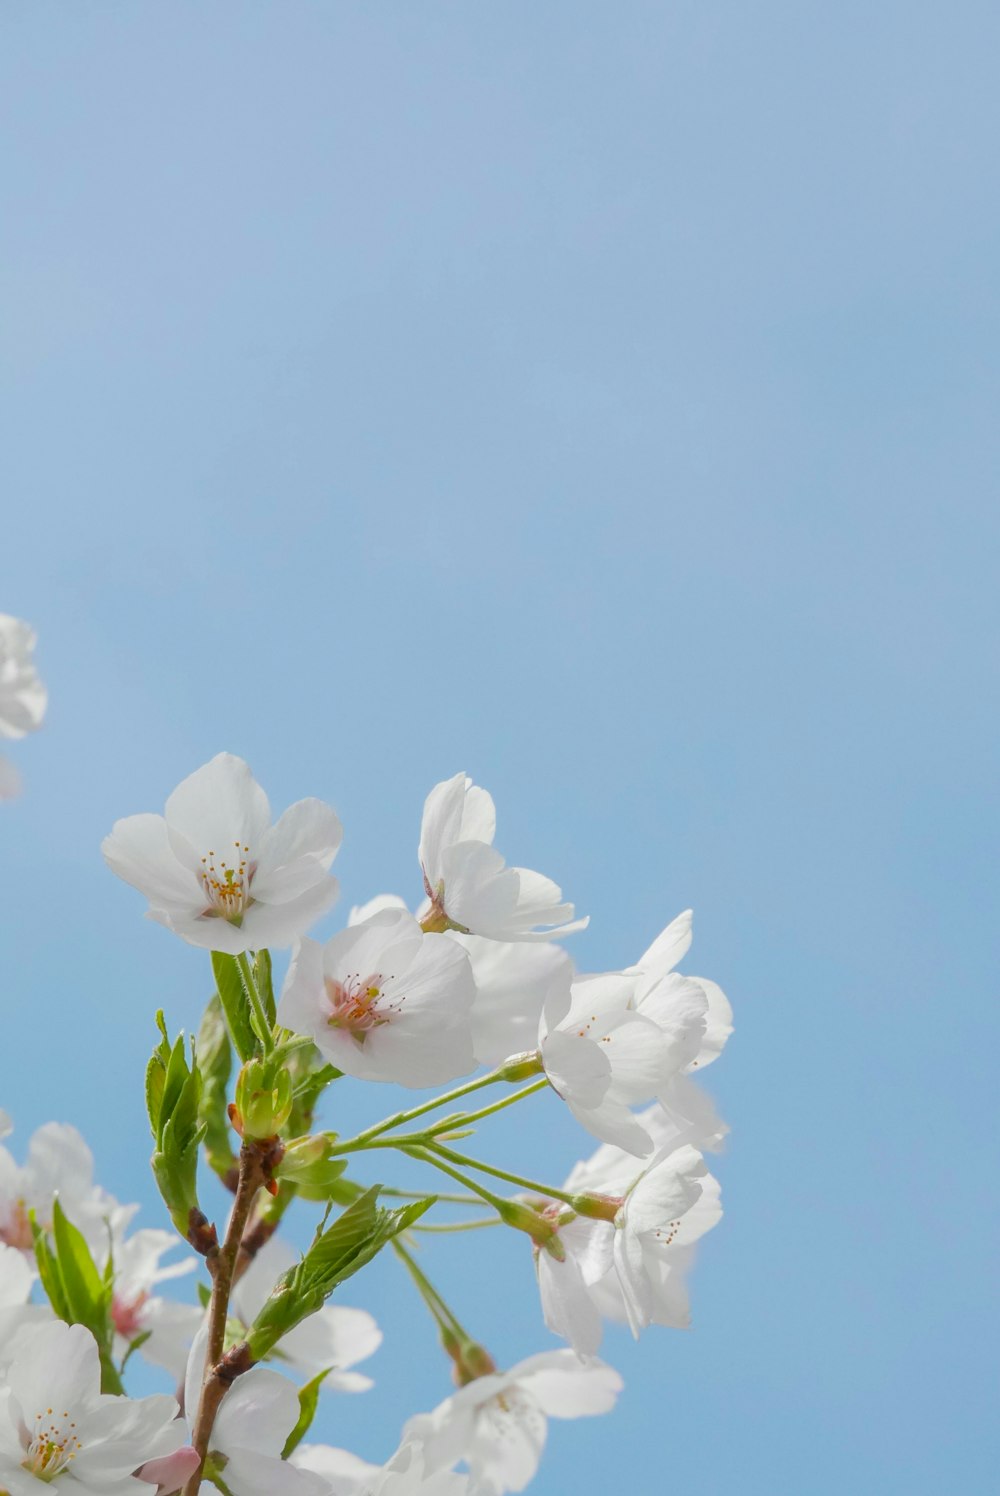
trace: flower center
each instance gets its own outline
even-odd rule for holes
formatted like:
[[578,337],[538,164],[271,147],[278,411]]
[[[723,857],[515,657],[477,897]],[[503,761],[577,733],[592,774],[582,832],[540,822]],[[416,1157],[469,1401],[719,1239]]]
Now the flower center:
[[0,1225],[0,1241],[19,1250],[26,1251],[33,1247],[33,1237],[26,1203],[22,1198],[11,1203],[9,1216]]
[[239,927],[246,910],[254,901],[249,892],[256,864],[250,860],[250,848],[236,839],[233,844],[234,851],[224,858],[211,849],[201,860],[203,865],[201,879],[208,903],[205,915],[226,919]]
[[116,1331],[125,1339],[131,1340],[142,1331],[142,1311],[149,1297],[148,1292],[142,1291],[131,1299],[121,1299],[116,1296],[112,1301],[111,1316]]
[[44,1412],[37,1413],[35,1419],[35,1430],[26,1448],[26,1457],[22,1462],[22,1467],[41,1481],[51,1482],[64,1471],[81,1450],[82,1444],[76,1432],[76,1422],[70,1421],[68,1412],[64,1411],[61,1417],[53,1416],[53,1411],[50,1407]]
[[388,1023],[400,1004],[386,1001],[385,985],[395,979],[391,976],[386,978],[379,972],[362,977],[359,973],[350,974],[342,981],[329,977],[324,980],[331,1011],[327,1019],[328,1026],[347,1030],[358,1044],[362,1044],[371,1031]]

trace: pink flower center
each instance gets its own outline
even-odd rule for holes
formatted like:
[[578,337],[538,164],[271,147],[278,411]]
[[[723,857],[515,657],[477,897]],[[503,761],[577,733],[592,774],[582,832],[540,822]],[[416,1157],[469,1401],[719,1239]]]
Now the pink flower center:
[[143,1291],[131,1299],[122,1299],[115,1295],[111,1308],[111,1315],[116,1331],[125,1339],[131,1341],[142,1331],[142,1312],[149,1296],[147,1292]]
[[33,1236],[25,1200],[16,1200],[11,1204],[9,1216],[0,1223],[0,1241],[23,1252],[33,1248]]
[[328,976],[325,980],[326,991],[331,1010],[327,1019],[329,1026],[346,1030],[361,1044],[371,1031],[388,1023],[398,1005],[385,1001],[385,986],[387,979],[379,972],[362,977],[359,973],[349,974],[343,981]]

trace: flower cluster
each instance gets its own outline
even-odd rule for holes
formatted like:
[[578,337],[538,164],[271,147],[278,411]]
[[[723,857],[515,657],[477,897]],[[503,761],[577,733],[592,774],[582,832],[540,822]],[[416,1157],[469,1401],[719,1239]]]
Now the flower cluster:
[[[94,1492],[250,1496],[500,1496],[528,1485],[542,1456],[548,1421],[608,1413],[623,1387],[618,1373],[598,1358],[604,1324],[687,1326],[687,1275],[696,1241],[720,1219],[719,1188],[703,1156],[720,1148],[727,1129],[691,1075],[717,1058],[731,1030],[730,1006],[715,983],[678,972],[692,942],[690,911],[673,920],[637,961],[615,972],[580,973],[559,941],[587,925],[549,877],[505,862],[496,848],[492,797],[461,773],[430,791],[420,832],[418,902],[383,894],[350,911],[345,927],[323,943],[306,933],[338,897],[331,867],[343,835],[337,814],[318,799],[300,800],[276,819],[245,762],[223,753],[182,782],[163,811],[119,820],[102,846],[107,865],[148,899],[148,917],[210,954],[214,992],[194,1042],[171,1036],[162,1015],[146,1081],[154,1176],[174,1230],[133,1227],[134,1211],[97,1186],[88,1145],[72,1127],[51,1122],[31,1138],[23,1163],[0,1147],[0,1496],[33,1496],[41,1483]],[[341,1303],[341,1287],[384,1249],[395,1255],[429,1312],[456,1387],[435,1407],[404,1422],[397,1451],[382,1465],[308,1439],[320,1397],[372,1386],[359,1369],[383,1339],[368,1311]],[[565,1342],[502,1371],[424,1270],[422,1249],[436,1230],[473,1233],[488,1225],[520,1232],[525,1261],[533,1263],[544,1325]],[[599,1146],[558,1185],[484,1161],[468,1150],[478,1125],[511,1105],[538,1106],[564,1106]],[[348,1137],[316,1126],[317,1112],[349,1080],[441,1089]],[[314,1203],[319,1217],[310,1247],[298,1254],[278,1232],[293,1203]],[[133,1399],[125,1388],[134,1354],[169,1374],[172,1393]],[[208,1280],[194,1303],[163,1295],[162,1285],[203,1265]],[[213,1174],[229,1196],[228,1210],[212,1221],[204,1181]],[[274,986],[271,950],[291,951],[283,985]],[[366,1162],[391,1182],[371,1185],[362,1177]],[[407,1161],[406,1189],[392,1179],[394,1161]],[[0,725],[7,678],[0,655]]]

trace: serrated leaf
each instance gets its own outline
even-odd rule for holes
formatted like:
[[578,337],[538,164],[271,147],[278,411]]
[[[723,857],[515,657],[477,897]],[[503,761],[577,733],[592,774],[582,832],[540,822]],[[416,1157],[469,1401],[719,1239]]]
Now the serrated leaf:
[[273,1026],[276,1021],[276,1006],[273,987],[271,954],[266,948],[255,953],[254,960],[254,971],[258,989],[269,1023]]
[[281,1455],[282,1460],[288,1460],[308,1432],[316,1415],[321,1385],[334,1368],[330,1367],[323,1370],[299,1389],[299,1417],[286,1442]]

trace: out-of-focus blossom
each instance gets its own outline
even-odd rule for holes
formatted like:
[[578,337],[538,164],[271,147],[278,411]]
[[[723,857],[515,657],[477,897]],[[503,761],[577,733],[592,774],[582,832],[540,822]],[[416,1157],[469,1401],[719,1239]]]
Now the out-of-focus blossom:
[[149,898],[148,916],[198,946],[235,954],[271,946],[290,946],[337,899],[338,884],[328,871],[342,839],[341,823],[332,808],[315,798],[295,802],[273,825],[268,798],[242,759],[223,752],[183,781],[167,800],[164,815],[142,814],[119,820],[101,846],[109,867]]
[[532,1356],[507,1372],[487,1374],[467,1384],[432,1411],[410,1419],[404,1429],[404,1439],[422,1443],[427,1469],[448,1469],[463,1460],[469,1467],[472,1489],[487,1496],[523,1490],[535,1474],[545,1443],[548,1417],[573,1418],[609,1412],[623,1385],[617,1371],[597,1360],[583,1360],[567,1349]]
[[48,1305],[30,1303],[30,1297],[34,1281],[34,1274],[25,1255],[15,1247],[0,1244],[0,1375],[18,1353],[25,1337],[38,1324],[52,1319],[52,1312]]
[[468,1477],[445,1470],[427,1471],[423,1448],[418,1442],[404,1443],[385,1466],[374,1466],[342,1449],[316,1445],[303,1446],[293,1457],[293,1463],[322,1476],[328,1483],[330,1496],[463,1496],[469,1489]]
[[112,1319],[115,1329],[115,1356],[120,1362],[133,1341],[143,1335],[140,1353],[146,1360],[167,1370],[177,1382],[182,1379],[191,1345],[204,1317],[202,1310],[195,1305],[180,1303],[164,1298],[153,1291],[159,1284],[186,1275],[196,1267],[196,1259],[190,1256],[176,1263],[161,1267],[161,1257],[181,1244],[174,1233],[154,1229],[143,1229],[112,1243],[113,1284]]
[[681,1066],[689,1070],[703,1068],[718,1057],[732,1031],[732,1009],[722,989],[715,983],[704,978],[682,975],[674,969],[687,953],[692,942],[693,911],[687,909],[666,927],[629,971],[637,980],[633,1001],[636,1011],[656,1022],[671,1042],[671,1073]]
[[552,880],[527,868],[508,867],[492,845],[495,829],[495,808],[491,796],[462,773],[435,786],[425,801],[418,854],[431,910],[425,928],[452,928],[493,939],[515,941],[545,941],[586,927],[587,919],[573,921],[574,905],[562,902],[562,891]]
[[47,692],[40,680],[32,658],[37,636],[27,623],[10,615],[0,614],[0,737],[18,739],[39,728],[44,717],[47,704]]
[[78,1131],[68,1124],[50,1122],[36,1130],[29,1142],[26,1163],[19,1166],[7,1148],[0,1145],[0,1241],[28,1253],[32,1250],[31,1212],[43,1230],[51,1227],[53,1199],[58,1195],[63,1211],[97,1250],[106,1248],[109,1231],[121,1231],[137,1207],[122,1205],[93,1182],[94,1165],[91,1151]]

